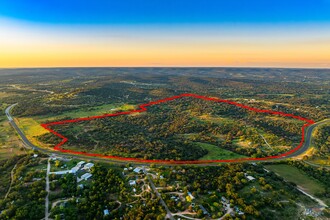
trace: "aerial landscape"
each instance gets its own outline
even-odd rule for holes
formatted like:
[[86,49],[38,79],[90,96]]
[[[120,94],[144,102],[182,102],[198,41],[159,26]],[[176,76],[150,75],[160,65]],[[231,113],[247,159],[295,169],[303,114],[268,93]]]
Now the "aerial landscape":
[[0,219],[69,219],[151,219],[217,219],[221,220],[240,219],[290,220],[295,219],[330,219],[330,12],[330,1],[316,1],[313,5],[307,1],[252,1],[248,4],[244,1],[171,1],[142,1],[138,4],[132,0],[126,2],[104,1],[51,1],[39,4],[5,0],[0,9],[0,155]]

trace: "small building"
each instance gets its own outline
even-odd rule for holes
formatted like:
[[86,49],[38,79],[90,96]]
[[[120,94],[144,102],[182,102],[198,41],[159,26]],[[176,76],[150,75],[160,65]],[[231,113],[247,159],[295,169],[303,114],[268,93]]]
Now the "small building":
[[88,173],[84,173],[86,174],[83,174],[78,182],[82,181],[83,180],[88,180],[91,176],[92,178],[92,174]]
[[239,209],[236,205],[234,208],[237,214],[240,215],[244,215],[245,213],[240,210],[240,207]]
[[143,170],[139,167],[136,167],[133,171],[133,172],[138,173],[139,173]]
[[38,157],[38,154],[34,154],[33,157],[36,158]]
[[50,172],[50,174],[61,175],[67,174],[72,172],[70,171],[72,170],[66,170],[62,171]]
[[106,209],[104,211],[104,216],[105,216],[109,215],[109,211],[110,210]]
[[70,173],[71,173],[75,174],[80,168],[81,167],[76,166],[72,168]]
[[136,185],[136,181],[134,180],[129,180],[129,185],[132,186]]
[[92,163],[88,163],[86,164],[85,164],[83,169],[88,170],[89,170],[95,165]]
[[246,178],[250,181],[256,180],[255,179],[255,178],[251,176],[246,176]]
[[83,184],[79,184],[78,187],[79,189],[83,189],[84,187],[84,185]]
[[222,202],[227,203],[228,203],[227,199],[223,196],[222,195],[221,200]]
[[85,162],[86,161],[81,161],[79,162],[78,162],[76,166],[77,166],[81,167]]

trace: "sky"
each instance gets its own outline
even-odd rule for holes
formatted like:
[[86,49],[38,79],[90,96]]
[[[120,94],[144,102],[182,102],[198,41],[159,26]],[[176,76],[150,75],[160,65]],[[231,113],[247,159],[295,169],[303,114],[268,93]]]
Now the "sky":
[[330,68],[330,0],[204,0],[82,0],[34,0],[0,0],[0,68],[33,67],[84,67],[95,66],[104,67],[108,66],[115,67],[165,66],[193,67],[197,66],[224,67],[292,67],[315,68]]

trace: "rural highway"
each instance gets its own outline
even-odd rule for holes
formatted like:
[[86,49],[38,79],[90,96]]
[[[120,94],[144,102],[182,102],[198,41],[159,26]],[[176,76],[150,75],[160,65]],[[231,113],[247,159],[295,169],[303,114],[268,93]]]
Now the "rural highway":
[[[60,152],[47,149],[36,146],[30,142],[23,132],[18,126],[15,121],[13,117],[10,113],[11,109],[17,105],[17,103],[8,107],[5,111],[7,117],[9,121],[12,126],[16,131],[22,140],[25,146],[28,148],[39,151],[46,154],[53,154],[65,156],[71,156],[75,158],[94,159],[92,160],[104,162],[123,163],[128,163],[124,161],[111,160],[104,158],[99,158],[80,155],[71,154],[67,153],[62,153]],[[311,145],[312,133],[315,128],[320,125],[330,122],[330,119],[327,119],[320,121],[313,124],[305,128],[305,140],[301,148],[298,149],[298,150],[291,154],[280,158],[272,159],[270,160],[280,160],[295,157],[300,155],[306,151],[310,146]],[[199,164],[202,165],[212,165],[212,163],[208,164]],[[270,161],[269,159],[265,159],[264,161]],[[258,160],[261,162],[264,160]],[[168,164],[163,164],[166,165]]]
[[310,147],[312,138],[312,133],[314,129],[318,126],[323,124],[330,123],[330,119],[326,119],[321,121],[320,121],[313,124],[307,127],[306,126],[305,133],[305,139],[304,143],[301,148],[296,151],[287,157],[295,157],[300,155],[304,153]]

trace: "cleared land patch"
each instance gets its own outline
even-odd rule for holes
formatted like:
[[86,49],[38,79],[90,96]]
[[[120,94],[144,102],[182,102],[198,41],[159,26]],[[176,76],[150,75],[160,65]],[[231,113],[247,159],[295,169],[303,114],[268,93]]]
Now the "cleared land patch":
[[306,174],[295,167],[289,165],[283,164],[277,164],[275,165],[270,165],[264,166],[268,169],[276,173],[281,176],[288,181],[296,184],[302,188],[309,193],[315,195],[315,194],[324,192],[325,189],[323,185],[314,179],[313,179]]
[[202,160],[207,160],[222,159],[226,159],[230,158],[233,159],[237,158],[241,158],[246,157],[233,152],[223,149],[220,147],[210,144],[202,143],[198,143],[202,148],[208,151],[208,153],[201,158],[199,159]]

